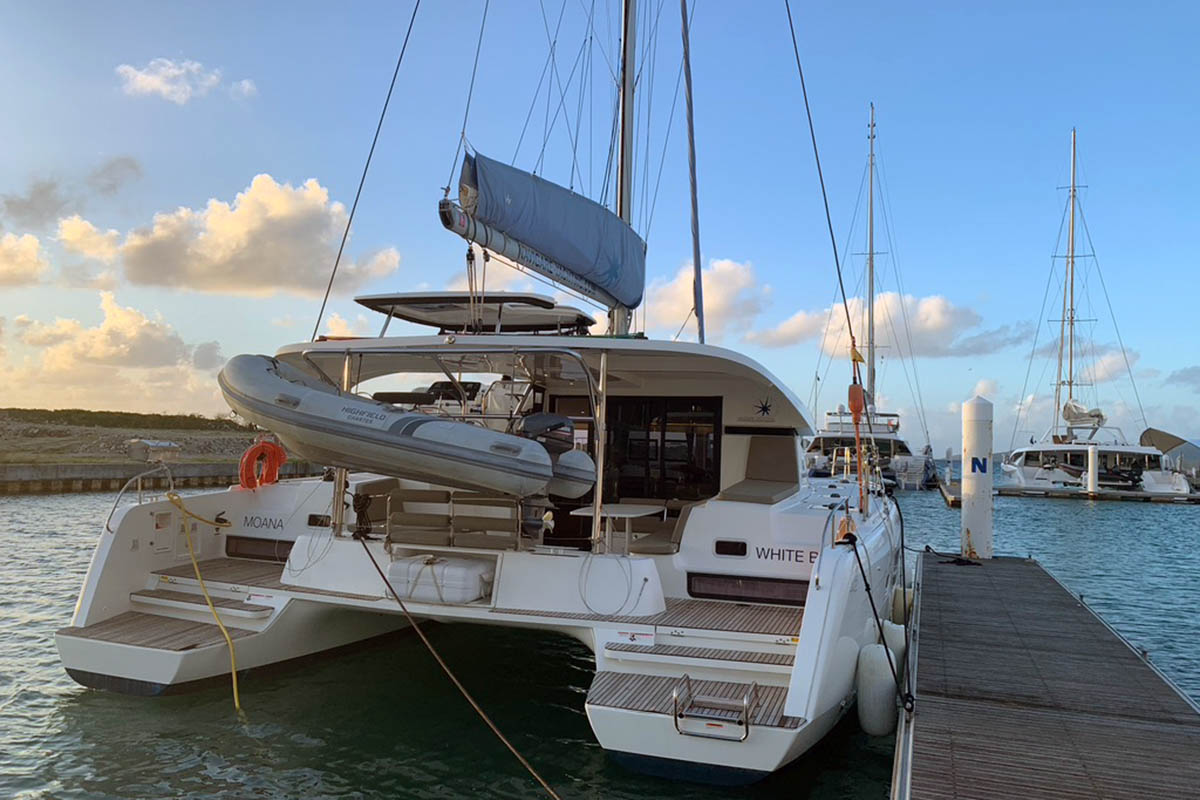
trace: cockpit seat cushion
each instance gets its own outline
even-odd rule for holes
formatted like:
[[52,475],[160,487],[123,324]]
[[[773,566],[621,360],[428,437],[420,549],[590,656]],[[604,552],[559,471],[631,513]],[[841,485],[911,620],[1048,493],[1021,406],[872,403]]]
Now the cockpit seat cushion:
[[685,504],[680,510],[680,514],[670,529],[663,529],[637,539],[629,545],[629,552],[634,554],[651,555],[669,555],[678,552],[683,533],[692,509],[704,501]]
[[723,490],[718,497],[718,500],[766,504],[775,504],[798,492],[798,483],[746,479]]
[[799,472],[795,439],[790,436],[750,436],[747,458],[745,479],[723,490],[718,497],[719,500],[765,504],[774,504],[796,493],[799,488]]

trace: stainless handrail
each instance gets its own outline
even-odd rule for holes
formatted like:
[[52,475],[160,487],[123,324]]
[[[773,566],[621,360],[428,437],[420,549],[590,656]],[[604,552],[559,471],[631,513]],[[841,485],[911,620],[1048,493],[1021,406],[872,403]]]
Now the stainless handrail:
[[124,494],[135,481],[138,483],[139,489],[138,504],[143,503],[140,482],[145,477],[158,472],[165,472],[167,477],[169,491],[174,491],[173,477],[167,464],[159,462],[157,466],[131,477],[120,490],[106,519],[105,530],[109,533],[114,533],[110,525],[112,517],[119,505]]
[[[677,732],[681,735],[729,741],[745,742],[750,733],[752,715],[759,705],[758,688],[757,682],[753,682],[742,695],[741,700],[694,695],[689,675],[685,673],[672,689],[673,723]],[[740,735],[736,737],[707,732],[686,730],[681,727],[680,722],[696,704],[715,709],[740,712],[740,716],[735,722],[741,730]]]
[[[449,344],[436,347],[412,347],[378,346],[355,348],[352,353],[359,356],[372,355],[405,354],[434,356],[457,355],[502,355],[509,353],[515,356],[530,354],[555,354],[570,358],[579,365],[587,381],[588,394],[593,421],[597,418],[596,385],[592,371],[579,351],[570,348],[550,347],[540,345],[524,347],[507,346],[501,347],[474,347]],[[301,357],[327,382],[336,387],[337,385],[312,358],[313,355],[344,355],[345,350],[332,350],[308,348],[301,352]]]

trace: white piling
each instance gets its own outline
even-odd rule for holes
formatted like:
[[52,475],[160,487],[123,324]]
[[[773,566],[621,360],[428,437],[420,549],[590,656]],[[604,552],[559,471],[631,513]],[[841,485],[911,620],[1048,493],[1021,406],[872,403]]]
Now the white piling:
[[993,554],[992,517],[993,464],[992,454],[993,432],[993,404],[980,396],[976,396],[962,405],[962,476],[961,551],[964,556],[975,558],[991,558]]
[[1098,491],[1098,446],[1095,444],[1088,444],[1087,479],[1086,487],[1089,494],[1094,496]]

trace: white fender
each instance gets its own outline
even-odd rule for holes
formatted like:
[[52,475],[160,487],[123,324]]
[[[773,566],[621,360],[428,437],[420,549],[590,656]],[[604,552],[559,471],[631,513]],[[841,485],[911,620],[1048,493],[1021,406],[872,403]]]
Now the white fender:
[[891,733],[897,720],[896,688],[889,665],[887,648],[882,644],[869,644],[860,649],[856,674],[858,719],[863,730],[871,736],[883,736]]
[[884,619],[881,623],[883,630],[884,643],[892,653],[895,659],[898,671],[903,664],[906,651],[904,626]]
[[908,619],[912,619],[912,609],[914,597],[914,590],[910,587],[907,588],[896,586],[893,591],[891,614],[891,620],[898,624],[903,624],[905,617],[905,606],[907,606]]

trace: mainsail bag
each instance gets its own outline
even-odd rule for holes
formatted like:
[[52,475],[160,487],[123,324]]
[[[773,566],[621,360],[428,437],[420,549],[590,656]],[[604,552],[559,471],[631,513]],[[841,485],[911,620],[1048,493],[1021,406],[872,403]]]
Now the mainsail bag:
[[460,178],[460,206],[465,213],[488,226],[528,246],[588,284],[595,286],[626,307],[634,308],[642,301],[645,278],[645,244],[629,225],[602,205],[570,190],[518,169],[476,153],[465,155]]

